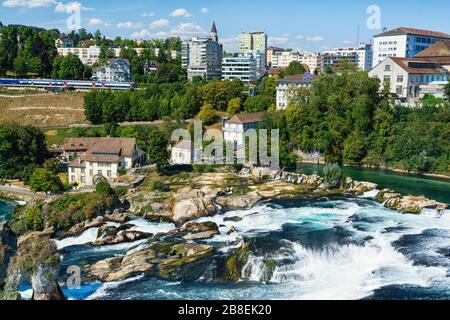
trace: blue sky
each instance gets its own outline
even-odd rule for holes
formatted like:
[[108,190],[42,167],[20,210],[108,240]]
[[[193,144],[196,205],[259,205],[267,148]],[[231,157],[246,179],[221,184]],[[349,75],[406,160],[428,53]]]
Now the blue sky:
[[144,0],[86,0],[70,1],[48,0],[0,0],[0,21],[5,24],[26,24],[67,31],[66,21],[70,15],[67,9],[80,8],[81,16],[81,26],[93,32],[98,29],[104,34],[112,38],[117,36],[140,39],[163,38],[174,35],[186,38],[195,35],[201,35],[210,30],[212,20],[216,21],[220,39],[224,44],[226,50],[233,51],[238,47],[238,35],[244,31],[265,31],[269,36],[269,41],[272,45],[300,50],[319,51],[334,47],[347,46],[356,44],[359,24],[361,41],[370,41],[371,37],[382,30],[368,29],[367,24],[368,15],[367,8],[371,5],[376,5],[380,8],[381,18],[381,26],[390,29],[402,26],[421,28],[450,33],[450,1],[446,0],[409,1],[363,0],[318,1],[288,0]]

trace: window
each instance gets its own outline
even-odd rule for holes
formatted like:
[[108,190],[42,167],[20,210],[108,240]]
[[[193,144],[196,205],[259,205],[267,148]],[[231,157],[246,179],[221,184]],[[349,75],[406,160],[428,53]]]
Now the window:
[[85,183],[85,177],[83,176],[82,175],[80,179],[81,183]]
[[397,75],[397,82],[403,82],[403,79],[404,81],[403,75]]
[[391,79],[390,75],[385,75],[383,81],[386,82],[391,81]]
[[102,170],[98,170],[98,175],[102,175]]
[[112,175],[111,170],[108,170],[107,173],[107,177],[110,178],[111,178]]
[[397,86],[396,91],[397,95],[402,95],[403,89],[403,87],[401,86]]
[[385,71],[391,71],[391,66],[389,65],[385,65]]
[[71,168],[71,173],[75,173],[75,168]]
[[74,182],[75,180],[75,175],[72,175],[71,177],[71,181]]
[[93,176],[93,171],[91,168],[89,171],[89,175],[92,176]]

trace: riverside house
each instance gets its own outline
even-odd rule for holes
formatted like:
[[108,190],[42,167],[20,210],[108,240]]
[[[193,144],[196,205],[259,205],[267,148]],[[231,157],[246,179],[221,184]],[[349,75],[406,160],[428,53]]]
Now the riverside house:
[[243,147],[245,142],[245,133],[249,130],[254,129],[258,129],[261,120],[264,113],[262,111],[257,113],[241,113],[234,116],[230,119],[225,122],[223,127],[224,141],[235,145],[235,149],[239,149]]
[[64,147],[64,156],[69,159],[68,167],[69,183],[81,186],[91,186],[100,180],[105,179],[111,182],[118,177],[121,170],[126,171],[134,167],[138,167],[144,163],[146,159],[146,154],[138,148],[136,140],[132,138],[116,138],[104,137],[102,138],[70,138],[65,140]]

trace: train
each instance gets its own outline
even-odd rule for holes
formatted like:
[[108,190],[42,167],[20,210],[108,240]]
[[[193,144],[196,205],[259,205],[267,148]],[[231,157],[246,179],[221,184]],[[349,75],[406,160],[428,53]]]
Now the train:
[[123,90],[137,87],[136,82],[107,82],[84,80],[64,80],[42,79],[14,79],[0,78],[0,86],[5,87],[12,87],[35,88],[40,88],[52,90],[73,89],[102,89]]

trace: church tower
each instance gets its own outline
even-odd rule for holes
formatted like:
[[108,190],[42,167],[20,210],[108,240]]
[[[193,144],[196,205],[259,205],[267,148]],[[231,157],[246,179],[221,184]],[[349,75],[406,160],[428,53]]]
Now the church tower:
[[212,26],[210,36],[213,41],[218,42],[218,35],[216,26],[215,21],[214,21]]

